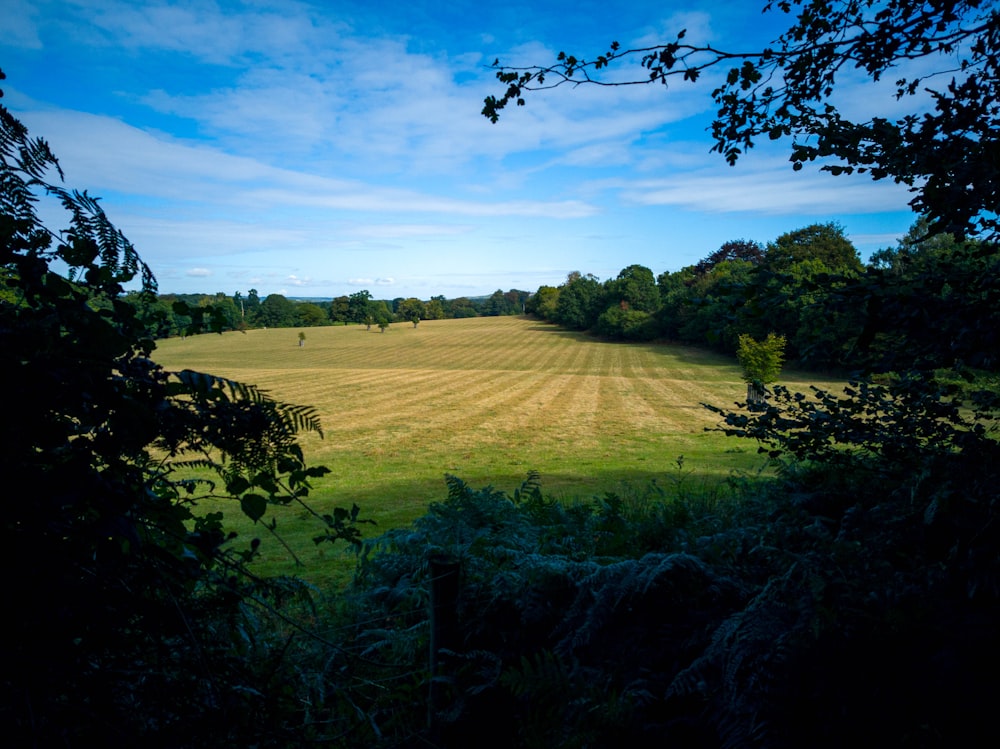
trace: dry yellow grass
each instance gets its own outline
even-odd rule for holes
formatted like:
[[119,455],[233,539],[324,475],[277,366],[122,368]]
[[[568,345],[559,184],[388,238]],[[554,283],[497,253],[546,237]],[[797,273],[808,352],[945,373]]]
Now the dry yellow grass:
[[[331,474],[316,485],[312,500],[320,508],[357,502],[381,529],[407,523],[444,495],[444,474],[454,473],[475,486],[490,484],[508,490],[518,485],[530,468],[541,472],[545,492],[560,496],[590,496],[617,488],[623,482],[676,476],[679,454],[695,480],[717,480],[734,470],[760,465],[754,444],[737,442],[705,429],[717,425],[717,417],[700,405],[703,401],[727,407],[746,393],[735,360],[681,346],[606,343],[518,316],[422,322],[416,330],[410,324],[395,324],[384,333],[358,326],[307,328],[305,346],[298,347],[298,330],[272,329],[161,341],[155,358],[169,369],[190,368],[255,384],[282,401],[315,406],[321,417],[326,438],[309,435],[302,442],[310,463],[329,466]],[[310,536],[314,527],[295,529],[298,518],[282,519],[291,532]]]

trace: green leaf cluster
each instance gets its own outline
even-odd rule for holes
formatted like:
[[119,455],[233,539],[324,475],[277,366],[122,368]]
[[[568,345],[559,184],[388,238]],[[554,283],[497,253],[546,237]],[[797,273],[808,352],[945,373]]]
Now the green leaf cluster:
[[765,386],[778,380],[784,360],[785,338],[770,332],[764,340],[758,341],[747,334],[740,334],[737,358],[742,368],[743,379],[748,385],[747,403],[754,405],[761,403],[765,396]]
[[769,384],[778,380],[783,363],[783,353],[785,345],[785,338],[771,333],[763,341],[757,341],[747,334],[740,335],[737,357],[743,370],[743,378],[747,383],[756,382],[763,384]]

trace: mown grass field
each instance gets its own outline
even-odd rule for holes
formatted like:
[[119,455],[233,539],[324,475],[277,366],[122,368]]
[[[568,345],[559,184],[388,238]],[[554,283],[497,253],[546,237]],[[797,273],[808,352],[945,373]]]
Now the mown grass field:
[[[490,485],[507,490],[517,487],[531,468],[540,472],[546,494],[563,498],[588,498],[632,483],[684,481],[688,487],[716,484],[734,471],[761,468],[755,445],[705,430],[719,422],[701,403],[729,406],[746,394],[735,360],[683,346],[608,343],[522,317],[491,317],[392,325],[385,333],[355,325],[306,329],[305,346],[298,346],[298,329],[258,330],[162,340],[154,358],[169,369],[191,368],[257,385],[279,400],[316,407],[322,419],[325,438],[307,434],[302,443],[310,463],[326,465],[332,472],[315,486],[311,501],[319,511],[355,503],[378,524],[369,534],[409,523],[446,494],[444,474],[453,473],[476,487]],[[318,581],[341,573],[346,562],[328,544],[316,548],[310,540],[317,525],[300,510],[279,515],[279,529],[308,566],[301,574]],[[268,572],[295,572],[280,546],[265,539],[263,561]],[[782,382],[804,386],[810,377],[787,372]],[[240,532],[254,533],[247,521]]]

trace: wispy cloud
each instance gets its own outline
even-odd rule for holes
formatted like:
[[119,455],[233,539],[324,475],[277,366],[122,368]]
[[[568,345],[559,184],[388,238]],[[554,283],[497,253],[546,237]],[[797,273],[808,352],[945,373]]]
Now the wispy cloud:
[[343,25],[314,13],[308,5],[290,0],[283,0],[281,4],[240,4],[235,7],[206,0],[192,0],[183,4],[148,0],[138,3],[127,0],[80,0],[74,4],[78,18],[86,20],[85,28],[90,28],[101,35],[91,34],[88,40],[94,45],[102,43],[134,49],[167,51],[193,56],[206,63],[245,67],[261,57],[284,56],[297,45],[311,52],[319,49],[323,38]]
[[37,30],[37,23],[41,10],[35,3],[28,0],[6,0],[4,10],[4,41],[8,45],[31,49],[39,49],[43,46]]
[[581,201],[473,201],[347,179],[323,176],[271,166],[243,156],[235,156],[204,146],[192,145],[149,133],[109,118],[65,110],[22,113],[35,130],[46,133],[69,174],[101,190],[132,192],[137,190],[150,197],[227,206],[284,207],[306,207],[400,214],[411,212],[474,216],[545,216],[555,218],[574,218],[595,214],[596,208]]
[[676,206],[695,211],[710,213],[735,212],[761,212],[778,215],[815,214],[835,208],[837,213],[865,213],[896,210],[908,200],[907,188],[890,183],[877,184],[862,178],[851,180],[817,172],[806,175],[796,175],[785,165],[767,170],[745,170],[736,181],[728,174],[686,174],[665,179],[636,181],[621,185],[620,194],[624,201],[647,206]]
[[[595,259],[602,265],[640,263],[659,268],[680,262],[680,251],[663,245],[662,217],[669,214],[674,235],[700,238],[719,217],[787,217],[789,230],[804,215],[850,216],[884,212],[900,216],[909,197],[900,187],[791,171],[780,147],[730,169],[709,148],[705,130],[715,110],[708,92],[723,70],[711,70],[698,85],[598,87],[564,87],[530,96],[527,107],[512,107],[496,127],[479,115],[482,98],[500,91],[489,66],[495,55],[514,65],[548,62],[579,33],[580,52],[600,51],[614,37],[631,46],[658,42],[687,27],[689,39],[748,43],[757,15],[738,2],[722,0],[710,9],[663,14],[661,7],[594,6],[584,19],[575,5],[483,7],[478,13],[391,1],[374,5],[215,0],[12,0],[15,10],[4,39],[38,89],[11,80],[17,111],[32,131],[49,139],[71,183],[99,196],[163,281],[170,285],[227,283],[330,293],[366,286],[438,293],[435,282],[464,294],[555,280]],[[74,78],[80,91],[61,90],[59,77],[45,76],[36,56],[43,51],[49,61],[88,59],[87,75]],[[858,110],[882,106],[864,81],[848,77],[844,101]],[[610,71],[618,80],[644,72],[632,61]],[[682,253],[705,255],[714,248],[685,242]]]

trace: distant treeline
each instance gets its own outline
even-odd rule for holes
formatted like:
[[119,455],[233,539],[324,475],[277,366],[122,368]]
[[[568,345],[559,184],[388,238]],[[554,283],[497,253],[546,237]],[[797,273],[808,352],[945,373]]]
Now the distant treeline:
[[221,292],[214,294],[163,294],[153,298],[136,293],[127,297],[139,310],[141,318],[155,339],[207,331],[241,330],[271,327],[310,327],[352,323],[383,327],[394,322],[410,322],[416,325],[421,320],[522,314],[531,292],[513,289],[506,292],[499,289],[489,296],[473,298],[463,297],[452,299],[436,296],[427,301],[411,298],[397,298],[390,300],[375,300],[367,289],[326,301],[294,301],[280,294],[271,294],[261,299],[256,289],[250,289],[246,295],[238,291],[231,295]]
[[641,264],[625,267],[615,279],[604,281],[574,271],[559,287],[543,286],[527,301],[527,312],[570,329],[590,331],[606,338],[636,341],[666,339],[735,353],[740,333],[760,339],[773,332],[787,338],[786,356],[805,366],[825,369],[881,371],[949,367],[957,364],[993,370],[998,367],[1000,311],[995,298],[1000,285],[1000,260],[980,241],[958,241],[946,234],[931,234],[924,220],[918,221],[895,248],[878,250],[865,265],[840,226],[833,223],[812,225],[784,234],[767,245],[743,239],[728,242],[697,264],[657,276]]
[[921,218],[894,248],[878,250],[865,263],[837,223],[816,224],[785,233],[766,245],[747,239],[731,240],[694,265],[656,275],[646,266],[632,264],[608,281],[574,271],[560,287],[542,285],[535,293],[514,289],[484,297],[375,300],[367,289],[321,302],[291,300],[277,293],[261,298],[255,289],[230,295],[166,294],[152,298],[138,294],[129,296],[154,338],[212,330],[240,330],[265,327],[308,327],[341,324],[387,327],[390,323],[528,313],[573,330],[587,331],[609,339],[629,341],[669,340],[735,353],[741,333],[761,339],[772,333],[786,337],[786,357],[801,366],[820,369],[881,371],[966,366],[995,371],[998,367],[1000,308],[995,297],[1000,286],[1000,262],[987,245],[975,240],[956,241],[950,234],[934,234]]

